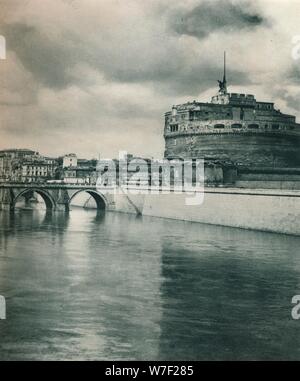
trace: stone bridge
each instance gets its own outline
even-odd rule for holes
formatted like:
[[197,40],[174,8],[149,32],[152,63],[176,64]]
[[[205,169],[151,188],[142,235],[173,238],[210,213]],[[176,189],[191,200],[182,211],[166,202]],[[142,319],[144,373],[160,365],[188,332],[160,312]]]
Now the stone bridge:
[[113,210],[115,205],[113,195],[108,194],[103,194],[96,189],[96,186],[80,185],[58,184],[7,184],[0,184],[0,209],[5,210],[14,210],[16,203],[23,198],[31,198],[34,192],[41,196],[45,203],[47,210],[60,211],[69,211],[72,199],[79,193],[85,192],[94,198],[98,209],[104,209]]

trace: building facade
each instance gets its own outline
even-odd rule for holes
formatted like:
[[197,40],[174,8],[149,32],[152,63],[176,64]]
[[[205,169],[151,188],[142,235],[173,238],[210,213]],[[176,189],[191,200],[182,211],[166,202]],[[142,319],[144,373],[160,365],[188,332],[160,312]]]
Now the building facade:
[[25,183],[32,182],[42,182],[52,178],[54,178],[58,163],[56,159],[41,156],[38,152],[26,149],[9,149],[0,151],[0,182],[21,182]]
[[38,183],[39,182],[44,182],[51,179],[54,179],[58,165],[56,159],[49,158],[45,157],[40,157],[33,160],[25,161],[21,163],[21,182],[27,183],[30,182]]
[[60,176],[61,180],[65,183],[74,184],[95,184],[97,179],[96,172],[97,160],[94,159],[90,160],[84,159],[80,159],[74,154],[68,154],[63,157],[63,162]]
[[79,166],[75,167],[71,167],[64,169],[63,177],[63,181],[64,183],[73,184],[96,184],[97,179],[96,168],[97,167],[89,166]]
[[0,182],[10,181],[16,177],[20,176],[20,166],[23,161],[32,160],[39,156],[39,153],[35,151],[27,149],[8,149],[0,151]]
[[63,168],[76,167],[78,159],[77,160],[77,155],[73,153],[69,154],[68,154],[63,157]]

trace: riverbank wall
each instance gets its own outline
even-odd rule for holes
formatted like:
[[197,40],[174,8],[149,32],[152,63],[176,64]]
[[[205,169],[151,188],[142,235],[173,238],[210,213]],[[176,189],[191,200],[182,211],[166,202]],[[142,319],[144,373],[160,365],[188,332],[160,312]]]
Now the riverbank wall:
[[115,200],[114,211],[121,212],[139,214],[149,216],[218,225],[287,234],[300,235],[300,190],[268,189],[221,188],[207,188],[202,192],[204,197],[203,202],[199,205],[187,205],[187,199],[191,199],[192,196],[184,193],[178,194],[174,193],[164,194],[119,194],[115,196]]

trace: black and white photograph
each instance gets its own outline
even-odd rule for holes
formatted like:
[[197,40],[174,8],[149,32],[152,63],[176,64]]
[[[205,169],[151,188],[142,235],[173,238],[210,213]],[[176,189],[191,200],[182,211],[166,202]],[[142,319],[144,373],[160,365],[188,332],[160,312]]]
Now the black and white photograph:
[[249,362],[300,361],[300,0],[0,0],[0,362],[80,362],[87,361],[111,364],[102,369],[102,376],[125,376],[131,379],[147,376],[196,376],[198,364],[206,362]]

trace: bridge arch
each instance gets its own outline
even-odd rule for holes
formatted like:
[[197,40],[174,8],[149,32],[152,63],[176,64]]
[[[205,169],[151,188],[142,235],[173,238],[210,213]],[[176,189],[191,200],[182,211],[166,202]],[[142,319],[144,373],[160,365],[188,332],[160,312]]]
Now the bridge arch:
[[96,203],[98,211],[99,210],[104,210],[107,208],[107,204],[108,204],[106,199],[103,195],[96,191],[92,189],[81,189],[83,190],[79,190],[72,195],[69,200],[69,207],[70,207],[72,200],[80,193],[86,192],[87,193],[91,196],[92,196]]
[[23,190],[15,196],[12,204],[12,208],[15,209],[15,206],[19,198],[26,195],[28,193],[34,192],[40,195],[44,201],[46,206],[46,209],[49,210],[54,210],[55,208],[55,202],[52,196],[46,191],[42,189],[34,188],[29,188],[24,190]]

